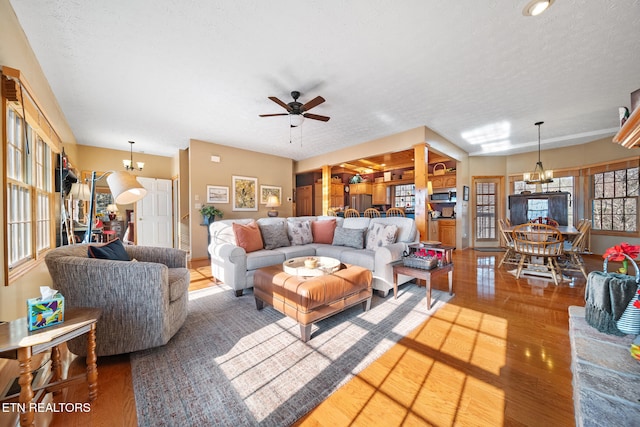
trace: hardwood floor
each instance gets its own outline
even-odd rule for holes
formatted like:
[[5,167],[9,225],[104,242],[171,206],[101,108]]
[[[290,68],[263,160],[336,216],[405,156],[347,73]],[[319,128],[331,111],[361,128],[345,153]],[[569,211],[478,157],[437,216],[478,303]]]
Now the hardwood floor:
[[[536,279],[515,279],[504,265],[500,270],[494,269],[503,253],[481,252],[470,249],[454,253],[454,299],[296,424],[301,426],[392,425],[547,426],[569,426],[574,425],[567,309],[569,305],[584,305],[585,278],[576,275],[573,283],[566,282],[556,287],[553,282]],[[51,426],[133,426],[137,424],[129,358],[125,356],[99,358],[99,398],[92,404],[90,413],[54,413]],[[191,290],[214,285],[207,260],[192,263]],[[85,402],[87,398],[86,384],[69,387],[64,396],[55,398],[61,401]],[[600,256],[588,256],[588,271],[603,268]],[[70,370],[83,369],[84,360],[70,359]],[[435,289],[447,290],[446,276],[434,281]]]

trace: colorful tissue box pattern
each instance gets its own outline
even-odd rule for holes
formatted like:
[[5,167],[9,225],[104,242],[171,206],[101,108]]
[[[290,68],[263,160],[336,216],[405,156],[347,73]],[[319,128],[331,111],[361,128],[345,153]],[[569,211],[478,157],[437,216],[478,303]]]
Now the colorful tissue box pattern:
[[28,322],[29,331],[32,331],[62,323],[64,319],[64,298],[59,292],[49,299],[43,300],[40,297],[27,300]]

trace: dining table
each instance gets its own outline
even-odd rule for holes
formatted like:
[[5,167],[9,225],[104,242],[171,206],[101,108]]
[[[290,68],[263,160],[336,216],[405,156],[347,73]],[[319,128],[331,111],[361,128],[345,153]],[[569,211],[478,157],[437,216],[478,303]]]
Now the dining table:
[[[579,230],[575,226],[571,225],[564,226],[560,225],[555,227],[562,235],[564,239],[570,241],[579,234]],[[512,225],[504,228],[504,232],[513,233],[514,229],[519,225]],[[535,224],[531,224],[530,229],[525,231],[536,232]]]
[[[579,235],[580,231],[573,225],[560,225],[555,227],[562,235],[564,240],[570,242]],[[527,266],[529,267],[522,270],[522,274],[547,278],[552,278],[552,274],[546,267],[540,268],[536,268]],[[511,225],[504,228],[504,231],[513,235],[514,229],[521,224]],[[530,231],[533,233],[537,231],[535,222],[528,227],[524,227],[524,231]],[[562,275],[562,280],[570,280],[570,276]]]

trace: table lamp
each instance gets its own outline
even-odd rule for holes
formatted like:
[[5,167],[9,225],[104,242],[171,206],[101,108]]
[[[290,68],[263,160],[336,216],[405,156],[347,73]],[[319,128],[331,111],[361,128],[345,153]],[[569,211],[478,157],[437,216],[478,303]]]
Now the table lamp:
[[278,212],[275,208],[280,206],[281,205],[279,199],[276,195],[270,195],[267,200],[266,207],[272,209],[268,211],[268,216],[271,217],[276,217],[278,216]]

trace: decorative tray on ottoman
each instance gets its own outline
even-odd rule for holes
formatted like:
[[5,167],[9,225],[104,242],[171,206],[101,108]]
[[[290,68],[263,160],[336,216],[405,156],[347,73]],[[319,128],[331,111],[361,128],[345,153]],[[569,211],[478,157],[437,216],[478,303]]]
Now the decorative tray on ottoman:
[[283,269],[285,273],[296,276],[301,276],[305,277],[312,276],[320,276],[330,274],[339,270],[341,264],[339,260],[334,258],[318,256],[314,256],[312,257],[299,257],[286,260],[283,264]]

